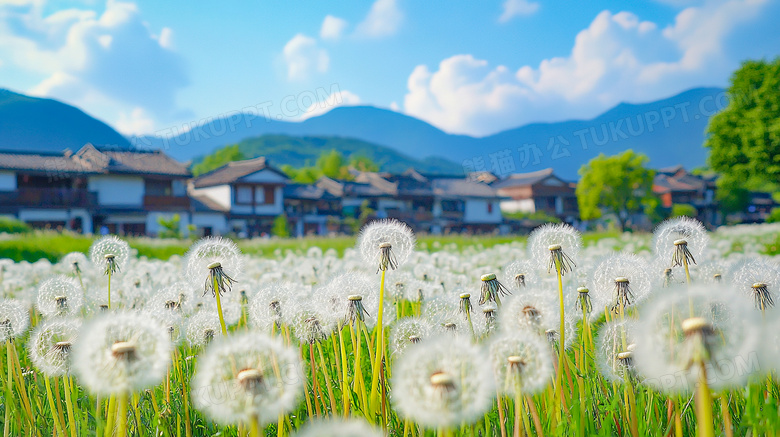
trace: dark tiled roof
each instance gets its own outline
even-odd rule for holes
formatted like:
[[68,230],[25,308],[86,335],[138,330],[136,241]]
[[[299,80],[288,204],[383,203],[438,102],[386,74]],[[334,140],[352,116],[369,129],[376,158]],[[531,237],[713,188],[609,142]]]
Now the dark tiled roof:
[[532,185],[541,181],[548,177],[553,175],[553,169],[550,168],[545,169],[533,172],[513,174],[504,180],[498,181],[491,185],[495,188],[503,188]]
[[27,154],[15,152],[0,152],[0,169],[22,171],[51,173],[55,172],[64,173],[97,173],[90,168],[69,157],[62,155],[55,156],[51,155]]
[[293,184],[289,184],[284,187],[284,197],[287,199],[316,200],[331,200],[336,198],[336,197],[321,187],[315,185]]
[[654,179],[653,184],[653,191],[659,193],[685,191],[704,191],[714,182],[714,178],[695,175],[686,172],[680,167],[675,167],[669,172],[659,170]]
[[286,178],[288,177],[282,172],[269,165],[265,157],[259,157],[253,159],[231,162],[219,168],[195,178],[192,185],[196,188],[201,188],[219,185],[231,184],[241,178],[264,169],[268,169]]
[[134,151],[100,150],[88,143],[75,154],[68,151],[58,154],[8,152],[4,153],[0,152],[0,169],[36,172],[78,174],[109,174],[114,173],[137,174],[150,174],[186,177],[190,175],[187,166],[174,160],[160,151]]
[[435,194],[447,197],[477,197],[492,198],[499,197],[496,193],[494,188],[484,183],[462,179],[437,179],[433,181],[433,190]]
[[392,195],[381,190],[370,184],[339,180],[326,177],[323,176],[317,181],[316,186],[323,189],[335,197],[348,197],[352,196],[363,197],[378,197]]

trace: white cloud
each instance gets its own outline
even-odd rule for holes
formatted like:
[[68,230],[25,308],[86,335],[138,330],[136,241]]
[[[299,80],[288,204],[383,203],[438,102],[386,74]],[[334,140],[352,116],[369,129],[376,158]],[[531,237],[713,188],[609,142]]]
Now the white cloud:
[[128,113],[124,111],[120,111],[119,118],[114,127],[120,132],[125,135],[138,135],[150,133],[154,131],[154,121],[144,109],[140,107],[135,107]]
[[305,80],[311,76],[314,72],[322,73],[327,72],[329,65],[329,57],[326,50],[319,48],[316,40],[303,34],[297,34],[286,44],[283,50],[284,59],[287,66],[287,76],[289,81],[300,81]]
[[302,120],[321,115],[339,106],[351,106],[358,105],[362,102],[359,96],[347,90],[340,90],[330,94],[327,98],[321,100],[313,103],[306,108],[300,118]]
[[320,38],[324,40],[337,40],[341,38],[348,24],[346,20],[330,15],[327,15],[323,21],[320,32]]
[[398,7],[397,0],[376,0],[373,4],[366,18],[357,27],[357,34],[374,38],[386,37],[395,34],[399,28],[403,20],[403,13]]
[[[470,55],[457,55],[443,60],[434,72],[424,65],[417,66],[408,78],[408,90],[404,100],[405,111],[451,132],[485,135],[531,122],[556,121],[569,118],[590,118],[623,101],[641,102],[662,98],[696,86],[725,84],[730,74],[748,56],[763,56],[761,51],[729,50],[729,42],[738,29],[760,29],[769,41],[777,40],[780,30],[771,26],[766,0],[731,0],[711,2],[700,7],[683,9],[672,24],[661,30],[655,23],[641,20],[634,13],[602,11],[577,37],[569,56],[545,59],[536,67],[525,65],[514,71],[502,65],[493,66]],[[767,46],[766,50],[773,55],[777,50]]]
[[527,0],[505,0],[503,4],[503,12],[499,19],[500,22],[507,22],[516,17],[532,15],[538,11],[540,4],[536,2],[532,2]]
[[174,50],[173,35],[173,30],[167,27],[164,27],[161,31],[159,38],[159,42],[160,46],[166,49],[170,50]]
[[120,110],[129,114],[136,108],[158,117],[166,117],[177,111],[175,100],[177,91],[189,83],[182,58],[166,46],[172,32],[164,28],[159,39],[153,34],[134,3],[108,0],[102,14],[75,8],[62,10],[46,15],[43,2],[37,1],[4,10],[0,17],[0,56],[17,68],[44,79],[27,91],[33,94],[60,99],[81,107],[95,116],[113,122],[118,119]]

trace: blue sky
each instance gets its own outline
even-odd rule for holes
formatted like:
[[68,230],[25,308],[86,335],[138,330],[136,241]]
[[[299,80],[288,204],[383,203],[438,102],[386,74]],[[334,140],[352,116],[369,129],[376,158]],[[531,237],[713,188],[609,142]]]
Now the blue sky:
[[780,2],[767,0],[664,0],[645,2],[602,1],[586,2],[511,0],[474,0],[268,1],[195,2],[180,0],[98,1],[0,0],[0,86],[24,93],[56,98],[77,106],[128,134],[164,132],[201,120],[251,108],[288,121],[314,116],[339,105],[367,104],[396,110],[422,119],[446,131],[482,136],[531,122],[593,117],[622,101],[637,102],[656,100],[696,86],[725,86],[732,71],[745,59],[777,56],[780,51]]

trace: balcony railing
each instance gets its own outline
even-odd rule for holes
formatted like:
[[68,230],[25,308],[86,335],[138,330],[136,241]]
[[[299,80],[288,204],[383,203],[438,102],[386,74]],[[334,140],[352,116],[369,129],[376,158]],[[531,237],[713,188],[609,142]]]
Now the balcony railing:
[[434,218],[432,212],[426,211],[410,211],[388,210],[386,213],[387,218],[394,218],[398,220],[405,221],[423,222],[430,221]]
[[84,189],[58,188],[44,188],[22,187],[14,191],[10,191],[0,192],[0,204],[12,206],[35,206],[43,208],[50,207],[88,207],[97,205],[97,193],[88,191]]
[[190,209],[190,198],[182,196],[149,195],[144,195],[143,202],[144,209],[161,209],[165,210],[176,209]]

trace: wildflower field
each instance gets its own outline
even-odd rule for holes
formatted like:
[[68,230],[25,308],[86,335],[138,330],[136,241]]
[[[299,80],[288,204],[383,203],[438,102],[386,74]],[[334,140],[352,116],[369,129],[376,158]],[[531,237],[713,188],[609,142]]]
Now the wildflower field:
[[126,242],[111,236],[84,243],[83,251],[33,262],[0,260],[0,338],[5,346],[0,354],[0,415],[4,436],[361,436],[546,436],[776,435],[780,430],[780,394],[777,370],[780,366],[779,259],[766,248],[777,244],[780,227],[773,225],[727,227],[710,234],[695,220],[680,218],[665,222],[651,235],[582,236],[568,225],[544,225],[523,240],[502,239],[483,245],[429,237],[420,243],[402,222],[371,222],[344,248],[261,248],[220,238],[203,239],[165,260],[142,256]]

